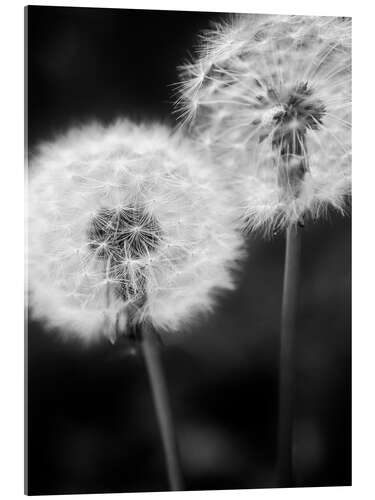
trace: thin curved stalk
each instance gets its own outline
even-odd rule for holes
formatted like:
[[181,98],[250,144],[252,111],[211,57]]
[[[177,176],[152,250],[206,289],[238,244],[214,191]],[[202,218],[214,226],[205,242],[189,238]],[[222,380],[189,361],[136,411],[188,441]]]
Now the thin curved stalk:
[[294,406],[296,383],[296,319],[298,300],[300,256],[300,248],[301,244],[300,231],[297,224],[289,224],[286,233],[286,246],[282,305],[279,372],[279,401],[277,459],[277,473],[279,486],[293,486],[293,434]]
[[150,324],[145,323],[142,328],[142,337],[141,344],[151,388],[152,395],[162,440],[164,455],[167,469],[170,491],[181,491],[183,488],[178,449],[169,400],[167,386],[159,350],[158,339]]

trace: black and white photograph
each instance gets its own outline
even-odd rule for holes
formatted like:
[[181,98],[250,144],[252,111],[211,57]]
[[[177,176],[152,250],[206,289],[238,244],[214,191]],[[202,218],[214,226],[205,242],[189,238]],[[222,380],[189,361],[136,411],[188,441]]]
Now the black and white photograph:
[[124,1],[124,8],[26,6],[24,12],[25,44],[26,225],[25,356],[25,495],[53,495],[352,486],[352,297],[351,293],[352,89],[352,18],[339,10],[335,15],[315,15],[169,10],[129,9]]

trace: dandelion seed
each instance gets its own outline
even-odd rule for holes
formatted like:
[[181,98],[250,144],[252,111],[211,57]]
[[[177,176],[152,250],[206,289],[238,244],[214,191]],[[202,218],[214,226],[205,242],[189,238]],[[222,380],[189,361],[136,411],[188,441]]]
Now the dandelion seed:
[[351,24],[348,18],[293,16],[254,15],[237,15],[204,34],[196,61],[182,67],[182,81],[177,105],[184,123],[189,124],[194,135],[213,156],[237,191],[244,223],[249,230],[258,228],[271,232],[298,221],[305,213],[316,218],[325,213],[329,204],[343,213],[351,184]]
[[215,174],[201,153],[195,152],[190,141],[160,125],[138,126],[124,120],[107,127],[95,124],[73,129],[53,142],[42,144],[31,160],[29,192],[29,268],[30,302],[33,315],[62,330],[66,335],[74,334],[89,342],[102,334],[114,340],[118,329],[128,322],[136,323],[147,320],[153,327],[175,330],[201,312],[209,310],[213,303],[216,290],[233,288],[232,270],[241,254],[241,238],[234,229],[233,214],[227,194],[215,179]]

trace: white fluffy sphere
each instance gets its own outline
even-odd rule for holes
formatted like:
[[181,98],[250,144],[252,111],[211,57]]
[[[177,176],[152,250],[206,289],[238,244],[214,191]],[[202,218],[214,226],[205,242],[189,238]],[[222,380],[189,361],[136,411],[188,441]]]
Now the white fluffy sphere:
[[316,218],[324,213],[329,205],[343,212],[351,186],[351,23],[349,18],[243,14],[233,17],[204,34],[196,60],[183,66],[178,104],[184,122],[190,123],[196,139],[210,151],[218,165],[237,189],[239,206],[245,224],[249,229],[260,228],[267,231],[295,222],[306,212]]
[[233,224],[233,210],[226,191],[216,179],[214,172],[203,155],[195,151],[188,140],[160,125],[137,125],[123,119],[107,127],[96,123],[72,129],[52,142],[43,143],[31,157],[29,180],[29,239],[28,243],[30,304],[33,317],[45,320],[50,327],[57,327],[66,335],[76,335],[89,342],[103,334],[113,340],[120,324],[147,320],[157,328],[176,330],[199,313],[211,309],[216,290],[233,288],[233,269],[242,252],[242,241]]

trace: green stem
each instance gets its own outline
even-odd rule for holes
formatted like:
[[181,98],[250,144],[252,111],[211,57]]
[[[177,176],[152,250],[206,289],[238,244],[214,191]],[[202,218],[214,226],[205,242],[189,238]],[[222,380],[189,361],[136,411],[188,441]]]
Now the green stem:
[[296,384],[296,339],[295,328],[298,299],[300,248],[300,234],[297,224],[289,224],[286,233],[286,250],[285,259],[281,325],[279,380],[279,409],[278,432],[277,463],[277,471],[279,486],[293,486],[293,459],[292,455],[293,437],[294,404]]
[[142,328],[142,348],[151,388],[153,399],[161,436],[170,487],[170,491],[181,491],[183,488],[176,437],[175,433],[167,388],[159,350],[158,340],[150,324],[144,324]]

